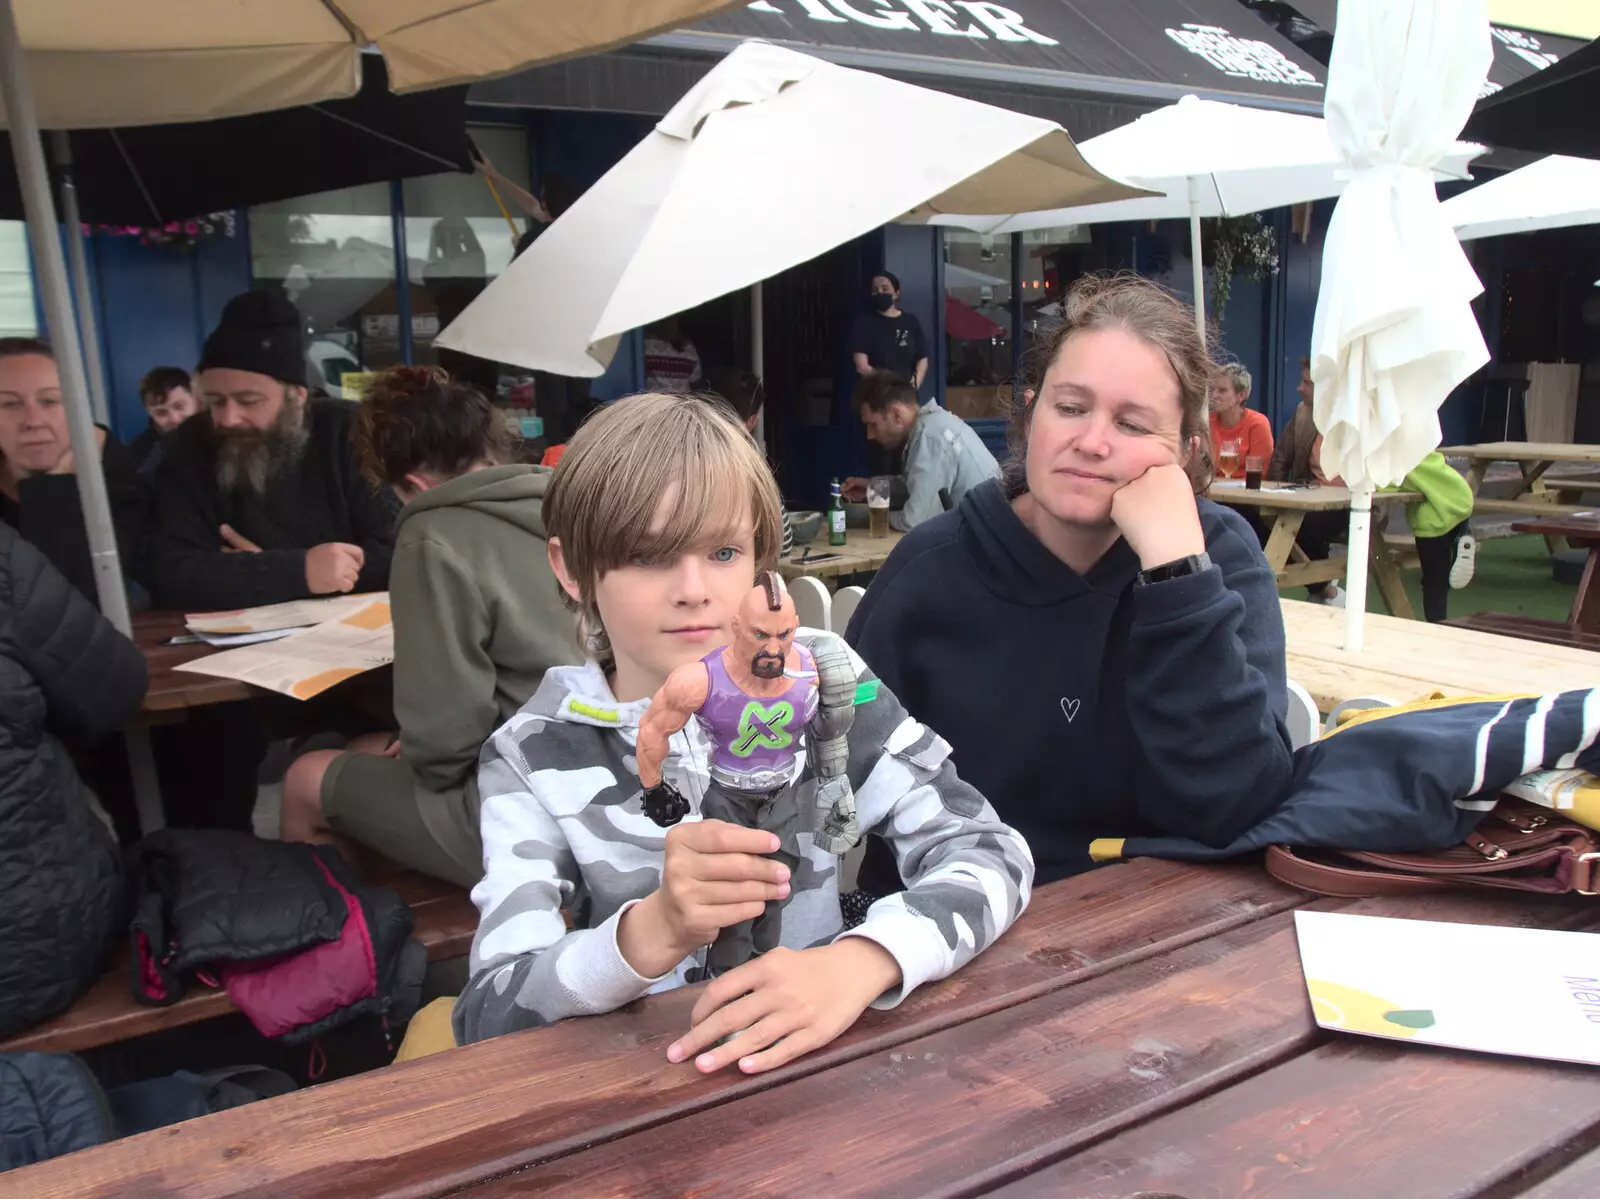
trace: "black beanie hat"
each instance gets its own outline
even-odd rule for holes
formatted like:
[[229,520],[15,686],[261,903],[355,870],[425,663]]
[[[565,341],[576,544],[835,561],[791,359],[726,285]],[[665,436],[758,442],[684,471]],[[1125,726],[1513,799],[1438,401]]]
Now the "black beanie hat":
[[205,340],[198,371],[216,368],[234,369],[266,375],[285,383],[306,387],[307,377],[301,315],[294,304],[278,290],[260,289],[234,296],[225,307],[218,325]]

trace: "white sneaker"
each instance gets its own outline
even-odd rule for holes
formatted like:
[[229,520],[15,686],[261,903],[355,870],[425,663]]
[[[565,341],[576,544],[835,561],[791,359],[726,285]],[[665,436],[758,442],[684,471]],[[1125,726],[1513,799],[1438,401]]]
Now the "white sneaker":
[[1332,594],[1325,592],[1322,601],[1324,605],[1343,609],[1346,605],[1346,591],[1336,584],[1329,584],[1332,588]]
[[1450,588],[1457,590],[1464,588],[1472,581],[1475,571],[1476,538],[1469,533],[1463,535],[1457,543],[1454,562],[1451,567],[1448,580]]

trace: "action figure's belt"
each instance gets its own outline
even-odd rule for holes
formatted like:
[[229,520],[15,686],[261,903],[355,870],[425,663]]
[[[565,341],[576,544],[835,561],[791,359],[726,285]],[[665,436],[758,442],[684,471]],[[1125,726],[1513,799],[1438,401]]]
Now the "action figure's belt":
[[730,790],[752,792],[772,792],[780,789],[792,781],[794,774],[793,767],[777,770],[742,772],[731,771],[712,764],[709,773],[713,781]]

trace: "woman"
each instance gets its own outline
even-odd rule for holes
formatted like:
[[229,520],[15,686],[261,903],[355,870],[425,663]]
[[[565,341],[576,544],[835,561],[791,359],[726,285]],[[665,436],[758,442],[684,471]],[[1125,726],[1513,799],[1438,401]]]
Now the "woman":
[[501,414],[482,394],[433,368],[394,368],[375,377],[362,400],[356,439],[364,473],[376,484],[392,486],[406,505],[400,514],[390,588],[395,637],[394,704],[400,736],[353,741],[350,752],[318,750],[298,758],[285,778],[280,831],[284,840],[331,840],[340,833],[407,866],[469,888],[483,876],[475,769],[482,743],[529,699],[549,667],[583,660],[548,561],[542,511],[549,470],[531,465],[504,465],[506,433]]
[[98,742],[136,714],[148,685],[145,659],[37,549],[0,522],[0,913],[0,1040],[67,1009],[101,974],[113,944],[127,929],[120,853],[102,812],[77,773],[62,737]]
[[[950,739],[960,771],[1031,844],[1041,882],[1064,877],[1116,854],[1127,835],[1163,833],[1224,846],[1274,807],[1286,792],[1290,774],[1283,628],[1274,578],[1251,531],[1240,516],[1198,497],[1210,482],[1206,398],[1214,369],[1187,307],[1147,280],[1124,276],[1080,281],[1063,301],[1064,326],[1042,347],[1025,404],[1012,416],[1012,450],[1004,477],[971,491],[958,508],[918,527],[897,547],[854,615],[848,638],[918,720]],[[880,893],[899,883],[874,845],[862,870],[862,888]]]

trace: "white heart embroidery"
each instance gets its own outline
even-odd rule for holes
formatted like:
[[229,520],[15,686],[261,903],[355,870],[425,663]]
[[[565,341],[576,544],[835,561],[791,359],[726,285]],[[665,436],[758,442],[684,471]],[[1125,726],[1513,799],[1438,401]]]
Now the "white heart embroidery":
[[1080,708],[1080,700],[1075,698],[1070,699],[1066,698],[1062,698],[1060,702],[1061,709],[1070,723],[1074,720]]

